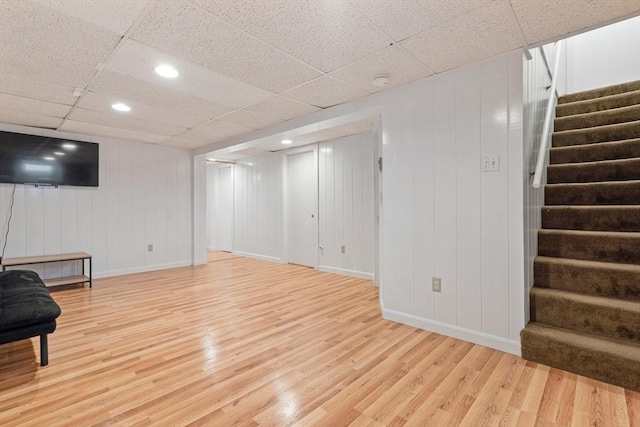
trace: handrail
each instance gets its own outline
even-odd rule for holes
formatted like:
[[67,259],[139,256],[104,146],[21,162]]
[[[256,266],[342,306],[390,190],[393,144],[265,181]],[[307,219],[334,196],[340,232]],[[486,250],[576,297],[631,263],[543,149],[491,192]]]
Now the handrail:
[[553,113],[555,106],[555,100],[559,66],[561,50],[563,41],[561,40],[556,43],[556,46],[554,68],[550,89],[550,93],[546,111],[541,141],[540,143],[537,161],[533,183],[533,188],[539,188],[541,183],[543,169],[545,165],[545,161]]

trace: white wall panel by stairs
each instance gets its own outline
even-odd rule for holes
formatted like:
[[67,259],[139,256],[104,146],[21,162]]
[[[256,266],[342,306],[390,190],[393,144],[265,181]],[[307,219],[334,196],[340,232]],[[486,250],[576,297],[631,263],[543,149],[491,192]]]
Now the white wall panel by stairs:
[[[12,221],[5,256],[13,257],[85,251],[93,255],[94,278],[192,264],[192,157],[189,151],[167,147],[99,138],[78,137],[68,133],[18,126],[0,124],[0,130],[96,142],[100,144],[99,188],[33,186],[17,185]],[[56,277],[75,272],[77,265],[73,263],[58,263],[33,268],[47,277]],[[0,183],[0,224],[5,224],[13,185]],[[153,252],[146,251],[149,244],[153,244]]]
[[[374,198],[374,171],[376,166],[372,133],[368,132],[321,143],[319,145],[319,244],[324,248],[320,251],[319,270],[372,279],[374,271],[374,225],[375,221]],[[344,244],[345,252],[340,251]]]

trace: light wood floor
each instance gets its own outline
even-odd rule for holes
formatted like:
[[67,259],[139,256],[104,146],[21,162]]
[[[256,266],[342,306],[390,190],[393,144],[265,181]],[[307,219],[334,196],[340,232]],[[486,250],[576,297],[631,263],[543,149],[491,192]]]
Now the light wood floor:
[[281,265],[215,253],[208,265],[96,280],[93,289],[69,289],[53,293],[62,308],[57,330],[50,338],[50,365],[38,367],[38,342],[34,339],[0,346],[0,426],[89,426],[93,425],[308,426],[456,426],[502,425],[509,426],[640,426],[640,394],[522,360],[512,355],[383,320],[379,314],[377,289],[368,281],[313,271],[304,267]]

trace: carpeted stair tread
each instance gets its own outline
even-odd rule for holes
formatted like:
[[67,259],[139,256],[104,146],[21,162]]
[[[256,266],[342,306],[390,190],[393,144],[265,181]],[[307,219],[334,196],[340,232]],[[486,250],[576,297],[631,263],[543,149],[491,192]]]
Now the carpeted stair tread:
[[531,322],[521,331],[522,353],[522,358],[589,377],[609,383],[635,391],[640,393],[640,345],[633,342],[598,337]]
[[552,257],[537,256],[534,261],[534,282],[535,286],[562,290],[592,295],[619,298],[629,300],[640,301],[640,265],[613,263]]
[[544,206],[542,209],[542,228],[547,229],[554,229],[598,231],[640,232],[640,204],[638,205],[628,205],[618,206],[614,205],[604,206],[564,206],[560,205],[552,206]]
[[533,287],[530,293],[531,321],[578,332],[623,340],[628,340],[640,343],[640,301],[628,301],[610,297],[594,296],[554,289]]
[[595,144],[561,147],[554,147],[550,149],[550,164],[578,163],[633,158],[640,157],[640,138],[609,142],[603,142]]
[[640,120],[640,104],[613,109],[556,118],[554,122],[554,129],[556,132],[574,129],[583,129],[606,125],[635,121]]
[[552,147],[558,147],[589,144],[640,138],[640,121],[628,122],[583,129],[569,130],[552,133]]
[[608,181],[617,181],[640,180],[640,157],[639,158],[611,160],[593,162],[575,163],[555,165],[549,165],[547,168],[547,183],[551,184],[562,183],[578,183]]
[[556,110],[556,117],[562,117],[599,111],[623,107],[640,104],[640,90],[639,90],[593,99],[589,99],[581,101],[557,105]]
[[563,104],[604,97],[628,92],[640,90],[640,80],[633,81],[609,86],[575,93],[569,94],[559,97],[558,104]]
[[549,184],[545,186],[545,205],[637,205],[640,198],[640,180],[635,180],[631,181],[621,181],[590,183],[579,183]]
[[590,231],[566,230],[549,230],[543,229],[538,231],[538,255],[545,256],[621,263],[628,264],[640,264],[640,233],[630,232]]

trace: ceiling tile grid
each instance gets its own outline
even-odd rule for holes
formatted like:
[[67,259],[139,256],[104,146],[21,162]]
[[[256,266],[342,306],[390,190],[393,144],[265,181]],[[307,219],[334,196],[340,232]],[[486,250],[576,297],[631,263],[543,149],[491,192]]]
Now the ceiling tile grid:
[[[155,122],[177,127],[190,128],[208,120],[206,117],[200,117],[160,107],[140,103],[136,102],[128,101],[128,104],[131,108],[129,115],[134,118],[151,122]],[[116,114],[112,108],[113,104],[121,101],[122,99],[113,95],[90,92],[86,92],[77,104],[78,107],[90,110],[106,113]]]
[[[0,0],[0,121],[16,124],[167,145],[189,149],[216,143],[310,113],[522,47],[550,40],[640,13],[640,0],[201,0]],[[300,145],[361,129],[354,124],[352,129],[327,130],[300,138]],[[163,79],[153,69],[161,63],[169,63],[181,73],[176,79]],[[380,74],[388,74],[390,83],[381,87],[373,86],[373,79]],[[132,111],[122,114],[110,108],[116,102],[128,103]],[[283,149],[276,140],[272,149]],[[73,93],[77,87],[83,96]]]
[[401,41],[409,37],[453,19],[481,6],[485,6],[496,0],[449,0],[445,1],[439,0],[348,0],[396,41]]
[[190,3],[182,0],[159,1],[133,32],[131,38],[208,68],[230,77],[276,93],[301,84],[320,75],[320,72],[221,20]]
[[509,51],[525,45],[519,26],[509,3],[505,0],[495,2],[485,7],[476,9],[466,14],[407,39],[401,43],[408,51],[424,62],[429,64],[435,72],[442,72],[489,57]]
[[173,136],[184,132],[188,128],[167,125],[162,123],[142,120],[132,117],[125,113],[112,112],[107,113],[103,112],[89,110],[81,108],[75,108],[68,117],[71,120],[80,122],[97,124],[117,128],[141,131],[154,134],[163,135],[166,137]]
[[22,46],[47,52],[53,55],[92,65],[105,61],[113,50],[121,38],[112,32],[98,27],[87,22],[27,1],[0,2],[0,40]]
[[261,102],[245,108],[247,110],[278,118],[282,120],[288,120],[315,112],[320,110],[320,108],[307,104],[296,101],[280,96],[274,96]]
[[233,108],[214,103],[195,96],[156,85],[121,74],[105,70],[97,78],[89,87],[90,91],[99,93],[116,95],[123,101],[132,101],[177,111],[203,118],[215,118],[233,111]]
[[[111,58],[106,68],[114,72],[122,74],[157,85],[165,87],[205,99],[212,102],[233,107],[241,107],[259,102],[273,95],[273,93],[267,91],[221,74],[196,64],[181,59],[135,41],[126,40]],[[179,78],[169,79],[161,77],[154,71],[155,67],[163,64],[169,64],[179,71]]]
[[33,79],[8,73],[0,73],[0,93],[8,94],[61,104],[72,105],[76,102],[77,98],[73,96],[74,87],[70,87]]
[[368,94],[365,90],[350,86],[328,75],[325,75],[321,77],[303,85],[282,93],[282,95],[291,99],[321,108],[326,108],[362,97]]
[[295,0],[248,1],[226,0],[190,0],[190,1],[226,21],[300,60],[324,72],[328,72],[364,57],[390,44],[392,40],[357,10],[347,0]]
[[63,13],[86,21],[103,28],[111,31],[120,36],[124,35],[131,26],[150,0],[44,0],[31,0],[34,2]]
[[640,0],[564,0],[560,1],[554,0],[510,0],[528,44],[534,44],[557,38],[575,31],[590,27],[596,24],[606,22],[619,17],[636,13],[640,10]]
[[67,105],[49,102],[31,98],[27,98],[18,96],[0,93],[0,104],[4,110],[5,109],[17,111],[21,111],[26,113],[33,112],[33,113],[47,116],[64,118],[71,108],[71,106]]
[[[370,93],[373,93],[399,86],[428,76],[434,74],[429,67],[408,52],[401,45],[393,45],[376,52],[368,57],[353,63],[331,73],[330,75],[346,83],[354,86],[358,86]],[[382,74],[390,76],[388,85],[378,87],[372,84],[375,77]]]

